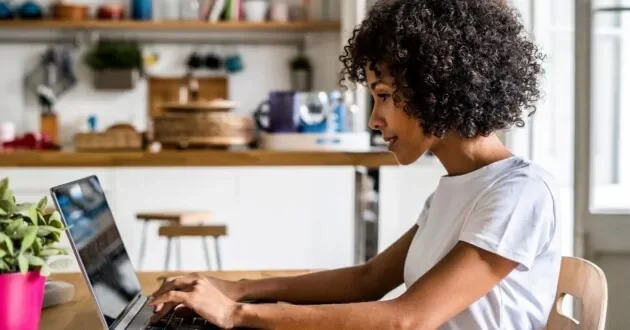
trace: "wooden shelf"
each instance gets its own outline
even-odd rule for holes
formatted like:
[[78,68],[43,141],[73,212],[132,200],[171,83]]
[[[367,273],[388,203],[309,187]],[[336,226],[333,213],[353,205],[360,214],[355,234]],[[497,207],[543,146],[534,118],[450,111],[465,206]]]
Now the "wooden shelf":
[[98,20],[70,21],[45,19],[43,20],[8,20],[4,21],[0,20],[0,29],[45,29],[68,30],[131,30],[146,31],[171,30],[230,31],[278,31],[289,32],[293,31],[297,32],[336,31],[340,29],[340,22],[332,21],[315,21],[293,22],[282,23],[276,22],[248,22],[244,21],[234,22],[229,21],[214,23],[199,21],[182,21],[178,20],[170,21],[142,21],[126,20],[118,21]]
[[398,164],[392,154],[383,150],[377,150],[365,152],[315,151],[283,151],[261,150],[226,151],[213,150],[193,151],[167,151],[157,153],[141,152],[114,152],[30,151],[0,152],[0,167],[138,167],[193,166],[364,166],[370,168],[377,168],[381,166]]

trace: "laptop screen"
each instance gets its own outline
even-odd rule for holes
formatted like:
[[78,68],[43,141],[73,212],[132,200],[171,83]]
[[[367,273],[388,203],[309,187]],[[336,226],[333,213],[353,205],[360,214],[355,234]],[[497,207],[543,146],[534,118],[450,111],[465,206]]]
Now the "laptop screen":
[[86,273],[101,312],[109,328],[112,325],[131,301],[140,293],[141,287],[114,221],[113,215],[110,209],[103,190],[97,178],[93,176],[71,183],[53,188],[52,193],[58,204],[62,217],[70,228],[69,233],[80,257],[82,265]]

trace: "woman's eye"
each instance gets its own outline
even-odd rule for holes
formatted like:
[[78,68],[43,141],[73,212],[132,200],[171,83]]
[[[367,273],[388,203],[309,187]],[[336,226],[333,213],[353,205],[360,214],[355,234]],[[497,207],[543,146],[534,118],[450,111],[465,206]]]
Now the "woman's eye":
[[377,96],[384,102],[389,98],[389,94],[378,94]]

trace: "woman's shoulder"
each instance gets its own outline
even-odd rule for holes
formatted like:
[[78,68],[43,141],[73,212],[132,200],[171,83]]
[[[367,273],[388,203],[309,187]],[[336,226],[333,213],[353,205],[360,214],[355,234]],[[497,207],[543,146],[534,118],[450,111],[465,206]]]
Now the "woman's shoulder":
[[501,173],[498,173],[492,182],[487,186],[486,193],[497,191],[508,190],[512,195],[516,194],[537,193],[544,197],[555,199],[557,190],[557,183],[555,177],[547,170],[540,165],[526,158],[516,156],[509,159],[509,162],[502,169]]

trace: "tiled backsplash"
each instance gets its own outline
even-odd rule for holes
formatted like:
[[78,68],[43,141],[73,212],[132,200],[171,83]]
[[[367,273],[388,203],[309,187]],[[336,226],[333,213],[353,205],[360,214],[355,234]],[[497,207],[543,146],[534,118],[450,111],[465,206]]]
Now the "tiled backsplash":
[[[151,74],[172,76],[183,75],[187,56],[194,50],[205,52],[212,51],[226,55],[233,51],[240,53],[244,62],[245,71],[229,76],[229,97],[240,104],[237,112],[251,112],[265,99],[269,90],[290,88],[290,80],[288,62],[297,52],[296,47],[288,45],[240,45],[236,46],[206,45],[177,45],[166,44],[150,46],[160,55],[160,60],[152,70]],[[66,145],[71,139],[80,123],[90,115],[96,115],[99,122],[99,128],[104,128],[115,122],[121,121],[133,123],[139,130],[146,129],[147,91],[146,81],[141,81],[134,90],[119,92],[103,92],[92,89],[90,70],[77,58],[77,73],[79,77],[79,84],[61,97],[56,107],[61,123],[61,142]],[[39,109],[34,93],[24,90],[23,77],[36,65],[47,44],[0,44],[0,64],[1,68],[0,83],[0,121],[14,121],[18,132],[38,130],[39,124]],[[341,41],[338,33],[333,32],[314,35],[307,38],[307,52],[313,62],[314,70],[314,88],[328,90],[337,88],[338,72],[340,68],[338,57],[341,47]]]

